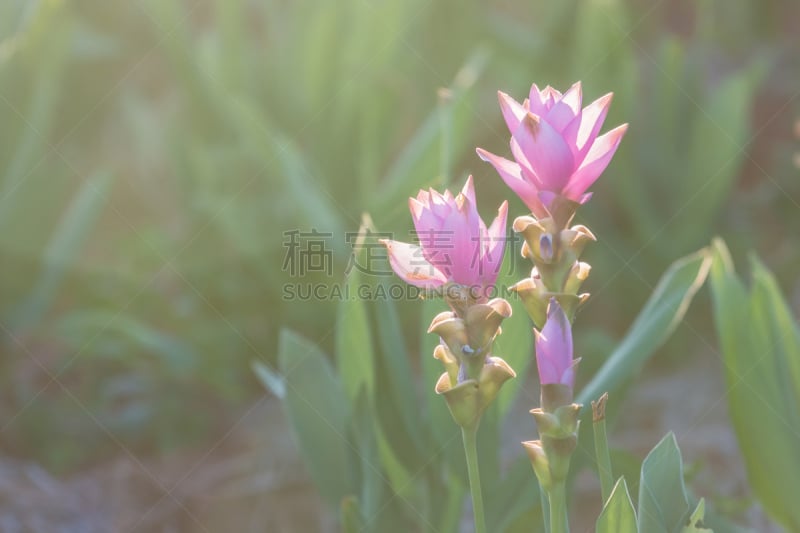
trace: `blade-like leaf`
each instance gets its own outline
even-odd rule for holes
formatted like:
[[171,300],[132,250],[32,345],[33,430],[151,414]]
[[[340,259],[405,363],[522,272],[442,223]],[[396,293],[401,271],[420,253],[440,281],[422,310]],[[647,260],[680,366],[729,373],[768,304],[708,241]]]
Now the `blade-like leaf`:
[[669,433],[648,455],[642,464],[639,492],[638,515],[638,532],[643,533],[677,533],[682,526],[689,512],[689,505],[683,478],[683,469],[681,455],[673,433]]
[[636,516],[624,477],[621,477],[615,485],[608,500],[605,504],[596,524],[596,533],[637,533],[637,527]]
[[380,337],[381,357],[376,363],[377,379],[377,389],[374,399],[377,412],[377,417],[387,442],[400,462],[411,472],[418,472],[421,467],[429,464],[429,458],[421,433],[422,425],[419,421],[420,412],[417,406],[416,395],[413,386],[414,382],[408,362],[408,356],[399,326],[399,319],[392,303],[389,299],[373,303],[378,324],[378,333]]
[[750,484],[766,510],[789,530],[800,530],[800,509],[796,504],[796,494],[800,493],[800,479],[785,473],[800,471],[800,440],[797,385],[798,333],[785,302],[771,275],[758,263],[754,262],[753,287],[750,295],[735,274],[730,256],[722,240],[714,242],[714,261],[711,280],[715,322],[724,359],[730,417],[744,458]]
[[348,405],[346,396],[327,359],[316,345],[284,328],[281,332],[279,344],[279,360],[280,370],[286,380],[285,411],[294,431],[298,445],[310,473],[323,497],[333,504],[338,505],[342,498],[351,493],[351,478],[347,466],[348,449],[352,446],[347,442]]
[[685,314],[692,299],[705,280],[711,263],[711,258],[707,250],[703,249],[673,263],[663,275],[644,307],[630,328],[624,339],[593,378],[581,391],[577,401],[585,406],[605,392],[610,392],[622,382],[631,376],[652,353],[666,341]]
[[366,398],[370,397],[374,391],[375,375],[372,334],[368,318],[366,302],[357,296],[359,287],[361,283],[361,273],[354,267],[347,276],[344,294],[350,296],[344,298],[339,304],[336,327],[336,336],[335,340],[337,368],[346,393],[352,402],[363,388],[367,392]]

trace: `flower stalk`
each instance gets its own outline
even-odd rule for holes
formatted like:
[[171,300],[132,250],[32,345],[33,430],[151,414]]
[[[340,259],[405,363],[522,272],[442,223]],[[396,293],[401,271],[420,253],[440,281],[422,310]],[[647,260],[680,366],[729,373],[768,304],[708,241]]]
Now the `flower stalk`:
[[486,528],[483,503],[482,490],[479,471],[477,448],[477,434],[478,424],[469,428],[462,426],[462,435],[467,464],[474,518],[475,530],[476,533],[486,533]]
[[420,191],[416,198],[409,198],[409,205],[419,241],[417,245],[388,240],[381,241],[387,249],[389,261],[395,273],[407,282],[443,297],[450,309],[435,316],[427,332],[439,335],[440,342],[432,355],[443,364],[444,370],[435,385],[435,392],[443,397],[456,424],[461,427],[474,513],[476,533],[486,533],[486,528],[477,452],[477,433],[482,415],[495,398],[504,383],[515,376],[514,370],[501,358],[493,354],[494,339],[500,332],[500,324],[513,313],[510,304],[502,298],[488,299],[494,287],[504,253],[507,210],[507,202],[502,204],[493,223],[488,228],[478,214],[472,177],[456,197],[449,192]]
[[[549,533],[564,533],[569,531],[565,489],[570,460],[577,443],[581,405],[572,402],[575,372],[579,359],[574,359],[571,326],[578,309],[590,296],[579,292],[592,267],[579,259],[586,244],[597,239],[585,225],[571,225],[577,209],[592,197],[587,191],[607,167],[627,129],[627,123],[599,136],[613,95],[608,94],[582,108],[582,86],[579,81],[563,94],[549,86],[541,90],[534,83],[527,98],[521,103],[502,92],[498,93],[501,110],[511,135],[510,145],[513,161],[478,148],[478,155],[493,166],[504,181],[530,209],[532,214],[515,218],[512,229],[525,238],[521,253],[533,263],[530,276],[510,287],[521,299],[535,326],[537,365],[541,387],[541,406],[531,411],[537,423],[539,440],[522,442],[549,503]],[[597,429],[604,437],[604,425]]]

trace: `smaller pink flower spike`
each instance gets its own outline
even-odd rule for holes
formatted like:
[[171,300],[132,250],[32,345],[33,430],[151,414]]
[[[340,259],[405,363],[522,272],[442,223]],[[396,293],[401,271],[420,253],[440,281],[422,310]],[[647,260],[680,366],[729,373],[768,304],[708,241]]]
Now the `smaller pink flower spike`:
[[448,190],[441,194],[433,189],[419,192],[416,197],[408,200],[419,243],[415,245],[389,240],[380,241],[387,249],[390,263],[396,274],[408,283],[426,289],[433,289],[448,283],[454,283],[476,289],[480,295],[488,295],[488,289],[494,285],[500,268],[506,241],[507,203],[501,205],[496,218],[488,229],[478,214],[473,181],[471,175],[459,194],[454,197]]

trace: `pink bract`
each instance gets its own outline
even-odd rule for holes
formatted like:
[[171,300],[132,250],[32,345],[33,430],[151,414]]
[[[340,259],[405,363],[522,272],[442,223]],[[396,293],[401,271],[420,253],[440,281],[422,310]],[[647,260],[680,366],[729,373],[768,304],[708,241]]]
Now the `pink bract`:
[[547,320],[541,332],[536,331],[535,352],[540,381],[541,385],[552,384],[563,384],[572,388],[574,384],[574,369],[572,332],[570,322],[566,314],[555,299],[551,299],[548,307]]

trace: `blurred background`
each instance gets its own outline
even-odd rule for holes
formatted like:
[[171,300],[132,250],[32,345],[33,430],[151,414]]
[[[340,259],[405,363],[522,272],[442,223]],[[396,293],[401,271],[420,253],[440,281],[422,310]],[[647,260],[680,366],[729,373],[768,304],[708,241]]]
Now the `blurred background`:
[[[774,272],[796,314],[800,305],[800,175],[800,4],[789,0],[585,0],[544,1],[318,0],[6,0],[0,8],[0,531],[253,531],[328,531],[334,520],[307,477],[277,400],[255,379],[252,360],[274,369],[280,328],[288,327],[333,353],[337,298],[304,296],[297,288],[339,284],[353,265],[352,244],[366,212],[374,230],[406,236],[410,226],[406,199],[422,186],[459,188],[472,173],[485,220],[506,197],[513,217],[526,210],[474,151],[475,145],[506,155],[508,137],[495,99],[498,88],[522,101],[532,82],[563,89],[582,79],[585,103],[613,90],[615,97],[605,129],[629,121],[630,130],[580,218],[600,239],[585,254],[594,269],[586,288],[595,296],[582,312],[577,342],[587,376],[615,345],[669,263],[722,235],[737,260],[754,250]],[[664,431],[654,420],[669,418],[700,478],[699,489],[752,528],[765,528],[747,487],[723,406],[712,410],[724,392],[708,295],[701,294],[677,334],[647,366],[617,440],[633,451],[650,449]],[[419,337],[417,302],[397,301],[398,320],[411,347]],[[687,391],[686,404],[711,408],[709,421],[681,418],[670,402]],[[719,427],[706,435],[679,429]]]

